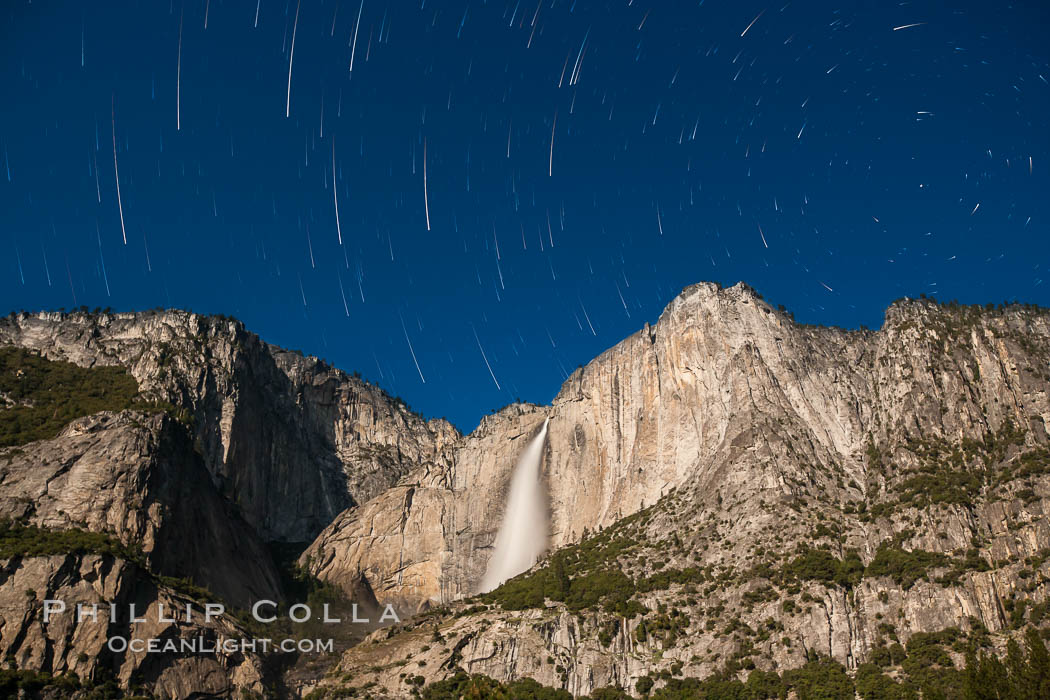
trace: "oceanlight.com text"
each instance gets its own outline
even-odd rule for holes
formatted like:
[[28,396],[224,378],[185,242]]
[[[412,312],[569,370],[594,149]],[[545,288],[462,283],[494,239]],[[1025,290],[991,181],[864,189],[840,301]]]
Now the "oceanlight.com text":
[[129,651],[137,654],[150,653],[212,654],[220,652],[228,654],[245,653],[257,653],[264,654],[272,652],[293,653],[333,653],[335,642],[331,639],[298,639],[288,638],[276,640],[265,638],[228,638],[212,639],[201,637],[174,639],[146,638],[128,638],[114,635],[107,640],[107,648],[114,653]]

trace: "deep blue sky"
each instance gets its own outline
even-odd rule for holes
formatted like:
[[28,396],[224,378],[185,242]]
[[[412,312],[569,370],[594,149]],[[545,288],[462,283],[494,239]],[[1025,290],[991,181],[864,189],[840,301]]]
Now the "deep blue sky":
[[[1048,304],[1050,103],[1046,3],[690,2],[558,0],[410,2],[302,1],[282,0],[71,3],[19,1],[0,9],[0,311],[85,306],[126,310],[164,306],[235,315],[270,342],[311,353],[372,379],[429,416],[446,416],[469,431],[483,414],[517,398],[547,403],[570,371],[654,318],[683,286],[702,280],[747,282],[809,323],[878,326],[890,300],[925,293],[972,303],[1016,299]],[[341,243],[333,201],[333,145]],[[114,171],[114,130],[120,193]]]

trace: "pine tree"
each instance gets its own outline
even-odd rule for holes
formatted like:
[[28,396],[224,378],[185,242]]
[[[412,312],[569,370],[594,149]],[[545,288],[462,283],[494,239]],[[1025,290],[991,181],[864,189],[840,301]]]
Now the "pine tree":
[[973,649],[969,649],[966,655],[966,663],[964,672],[963,693],[961,700],[984,700],[984,695],[982,692],[981,681],[979,671],[979,661]]
[[553,577],[555,585],[557,600],[566,601],[569,595],[571,580],[566,570],[562,554],[558,553],[553,557],[551,565]]
[[1009,680],[1008,687],[1009,697],[1018,700],[1040,700],[1030,695],[1025,687],[1026,673],[1026,664],[1023,652],[1015,640],[1011,639],[1007,644],[1006,667]]
[[1006,668],[997,656],[993,654],[981,658],[978,672],[979,684],[978,688],[979,692],[977,697],[981,700],[1007,700],[1009,691],[1009,682]]
[[1050,655],[1037,630],[1033,627],[1029,627],[1026,632],[1025,637],[1028,658],[1027,671],[1027,683],[1032,697],[1039,698],[1050,698]]

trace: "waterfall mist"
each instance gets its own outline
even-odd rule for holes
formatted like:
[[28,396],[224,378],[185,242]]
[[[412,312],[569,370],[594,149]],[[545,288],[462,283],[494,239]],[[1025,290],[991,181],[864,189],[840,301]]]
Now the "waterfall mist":
[[547,544],[547,516],[540,478],[540,466],[549,419],[546,419],[538,435],[531,440],[518,460],[512,475],[508,500],[504,516],[495,541],[495,546],[480,587],[482,593],[493,590],[506,580],[527,570],[535,564]]

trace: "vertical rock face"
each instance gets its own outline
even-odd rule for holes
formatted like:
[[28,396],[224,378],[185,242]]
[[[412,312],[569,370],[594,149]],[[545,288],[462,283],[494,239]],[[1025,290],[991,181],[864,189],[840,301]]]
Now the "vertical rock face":
[[[307,542],[343,510],[385,491],[412,468],[447,470],[457,432],[446,421],[425,421],[377,388],[308,357],[265,344],[235,321],[176,311],[119,314],[19,314],[0,319],[0,346],[17,346],[85,367],[120,365],[137,380],[142,400],[167,403],[169,415],[133,410],[87,416],[73,421],[55,437],[0,451],[0,520],[26,524],[0,559],[0,651],[16,659],[17,667],[94,678],[115,677],[123,687],[144,685],[163,698],[240,697],[242,692],[272,694],[272,678],[263,686],[264,660],[254,653],[113,653],[104,646],[111,636],[170,639],[251,638],[250,634],[225,616],[209,624],[160,622],[154,612],[147,624],[125,625],[89,622],[66,626],[41,623],[41,600],[60,597],[71,609],[77,602],[145,606],[189,601],[175,579],[189,578],[231,606],[247,608],[260,599],[282,600],[280,579],[266,541]],[[68,547],[77,538],[98,544],[83,532],[109,535],[125,546],[120,552],[74,551],[60,557],[36,540],[56,531],[73,532]],[[368,592],[368,582],[359,578],[354,592]],[[0,410],[15,404],[0,394]]]
[[48,529],[66,530],[73,528],[112,535],[126,546],[142,552],[145,564],[158,574],[179,578],[188,577],[235,606],[246,608],[259,599],[281,599],[281,588],[269,555],[259,537],[210,486],[208,474],[183,427],[165,415],[128,411],[118,414],[103,413],[73,421],[55,439],[35,442],[0,457],[0,519],[20,521]]
[[[549,416],[548,444],[542,469],[550,499],[552,551],[646,509],[643,524],[630,531],[646,555],[607,562],[638,584],[663,567],[701,570],[700,582],[720,581],[708,602],[687,605],[686,614],[711,627],[690,627],[690,640],[671,648],[640,639],[639,619],[612,621],[600,612],[588,623],[564,619],[561,604],[522,618],[520,612],[459,617],[446,628],[470,640],[455,653],[465,669],[507,680],[526,674],[582,694],[607,683],[630,684],[640,676],[679,660],[690,675],[712,674],[737,649],[740,639],[720,632],[733,610],[754,631],[770,620],[783,631],[756,649],[764,663],[782,668],[804,663],[806,650],[818,650],[853,668],[887,638],[882,619],[904,640],[913,633],[953,627],[1007,633],[1004,610],[1019,595],[1034,605],[1045,598],[1044,585],[1028,581],[1024,561],[1036,562],[1035,582],[1050,577],[1044,554],[1050,552],[1044,497],[1050,496],[1050,454],[1046,451],[1045,421],[1050,417],[1050,314],[1020,305],[993,309],[939,305],[929,301],[898,301],[887,312],[882,330],[871,332],[797,325],[745,285],[724,289],[708,283],[689,287],[664,310],[659,320],[604,353],[570,377],[550,407],[514,406],[490,418],[457,445],[450,473],[428,490],[443,517],[386,494],[345,513],[312,544],[309,565],[321,577],[337,581],[342,571],[391,582],[376,591],[383,596],[442,604],[476,591],[497,528],[510,471],[528,436]],[[830,581],[797,583],[811,601],[789,613],[780,605],[788,595],[771,587],[807,568],[789,566],[801,547],[822,547],[836,562],[857,556],[857,576],[847,591]],[[411,591],[389,574],[400,562],[438,572],[437,579]],[[654,611],[660,606],[683,605],[682,587],[673,583],[635,598]],[[896,558],[914,550],[931,562],[916,582],[901,577]],[[377,535],[370,527],[397,512],[395,531],[428,542],[424,549]],[[343,659],[346,670],[381,665],[375,650],[361,647]],[[409,632],[388,642],[391,655],[423,653]],[[404,680],[382,672],[362,677],[401,692]],[[426,679],[442,678],[449,665],[437,648]],[[554,672],[542,660],[550,655],[565,672]],[[599,633],[611,636],[607,645],[596,643]]]
[[[888,310],[884,328],[877,333],[798,326],[742,284],[726,290],[706,283],[688,288],[668,306],[657,323],[608,350],[570,378],[554,401],[550,434],[550,470],[556,546],[578,540],[583,528],[608,525],[697,476],[737,482],[737,476],[726,472],[725,463],[743,452],[752,453],[742,466],[757,467],[779,433],[804,443],[806,459],[840,469],[859,484],[865,484],[864,450],[869,441],[879,444],[938,437],[954,442],[1000,428],[1007,419],[1041,437],[1050,409],[1046,389],[1045,353],[1049,327],[1047,315],[1019,311],[983,316],[972,310],[955,314],[928,302],[901,302]],[[741,474],[748,480],[756,476],[751,468]],[[1035,358],[1026,344],[1042,351]],[[786,461],[779,468],[789,470],[796,466]],[[785,479],[774,472],[765,478]]]
[[[107,556],[69,554],[0,561],[0,652],[20,669],[41,669],[58,674],[74,673],[82,679],[114,678],[124,687],[146,685],[159,697],[182,699],[206,697],[232,697],[266,692],[265,669],[261,657],[255,653],[227,652],[173,655],[123,649],[123,642],[154,639],[201,644],[200,648],[217,645],[221,639],[243,638],[247,634],[224,615],[205,622],[200,608],[189,622],[172,615],[173,610],[184,610],[191,599],[151,580],[133,564]],[[68,610],[53,613],[45,625],[43,600],[62,600]],[[87,613],[79,620],[74,611],[79,603],[87,611],[98,606],[95,620]],[[130,624],[129,605],[134,605],[143,622]],[[160,622],[156,606],[164,605],[165,617],[176,621]],[[108,621],[111,603],[117,606],[116,622]],[[114,637],[123,641],[109,644]]]
[[[241,601],[280,593],[263,541],[311,542],[299,562],[311,572],[353,594],[367,591],[402,614],[449,602],[459,616],[426,618],[449,643],[431,644],[430,629],[417,626],[350,650],[340,666],[398,697],[408,693],[405,654],[426,662],[425,679],[442,678],[458,665],[505,680],[527,675],[581,694],[610,683],[630,687],[645,674],[678,668],[693,676],[707,675],[748,650],[761,669],[797,667],[815,650],[853,668],[889,640],[950,627],[992,633],[1000,643],[1045,596],[1050,573],[1050,454],[1045,425],[1050,413],[1050,313],[1022,306],[987,309],[906,300],[892,305],[879,332],[801,326],[747,287],[700,284],[685,289],[656,320],[572,374],[550,406],[511,405],[463,437],[444,421],[424,421],[376,388],[309,358],[266,345],[235,321],[174,311],[131,314],[24,314],[0,319],[0,341],[84,366],[123,365],[149,399],[170,402],[184,421],[128,411],[79,419],[54,438],[0,453],[0,518],[16,518],[47,528],[72,527],[107,533],[140,548],[149,569],[174,575],[186,568],[224,598]],[[549,515],[549,548],[566,558],[540,564],[523,579],[513,601],[497,590],[485,611],[454,602],[477,593],[503,513],[512,471],[521,451],[549,418],[542,473]],[[68,654],[46,661],[26,630],[27,608],[13,586],[95,586],[97,565],[30,557],[9,559],[0,591],[4,620],[0,641],[33,668],[76,668]],[[212,656],[198,667],[158,664],[151,677],[175,693],[209,692],[212,673],[253,688],[255,660]],[[535,600],[527,586],[545,576],[557,578]],[[618,585],[634,592],[614,604],[601,597]],[[75,573],[52,581],[49,566]],[[145,599],[176,594],[159,585]],[[574,584],[599,581],[575,598]],[[195,537],[180,536],[190,522]]]
[[0,320],[0,343],[33,349],[50,359],[66,360],[82,366],[124,365],[148,396],[185,408],[194,425],[194,439],[214,483],[265,540],[308,542],[342,510],[368,500],[394,483],[408,470],[421,464],[446,464],[458,432],[444,420],[426,422],[377,388],[314,359],[267,345],[236,321],[175,311],[116,314],[51,313],[11,315]]
[[348,587],[362,575],[371,583],[379,602],[396,604],[408,613],[428,605],[473,594],[486,566],[503,511],[509,477],[519,453],[545,419],[545,411],[534,406],[516,405],[484,419],[475,431],[457,443],[448,467],[435,470],[426,466],[406,476],[399,484],[371,501],[341,514],[306,550],[299,562],[320,578]]
[[[429,495],[440,502],[444,518],[406,506],[401,494],[386,493],[365,509],[344,513],[315,542],[308,554],[315,573],[337,580],[343,571],[363,572],[389,581],[394,567],[408,560],[430,572],[427,585],[403,592],[397,583],[387,590],[396,596],[441,603],[475,591],[498,525],[510,471],[529,434],[551,416],[544,471],[551,502],[552,548],[560,547],[654,503],[671,490],[692,482],[729,492],[778,487],[789,493],[814,476],[805,467],[816,465],[837,471],[860,497],[868,477],[864,459],[866,444],[896,444],[906,438],[959,440],[999,429],[1008,420],[1042,437],[1049,412],[1044,363],[1037,372],[1023,370],[1039,363],[1026,344],[1045,350],[1050,332],[1047,315],[1017,311],[960,318],[930,302],[901,302],[888,310],[884,329],[873,332],[799,326],[743,284],[727,289],[707,283],[689,287],[667,307],[658,320],[596,358],[569,378],[549,408],[516,405],[484,420],[477,430],[457,443],[451,470]],[[372,522],[397,512],[395,530],[419,533],[429,544],[418,550],[402,547],[399,538],[372,534]],[[334,543],[354,541],[355,553],[350,555]]]

